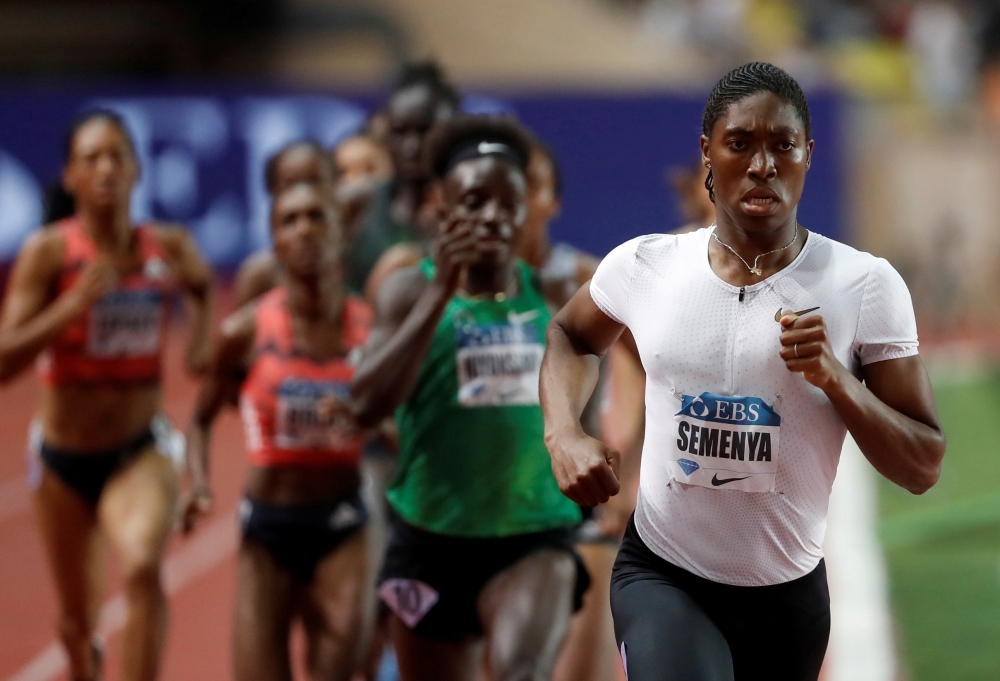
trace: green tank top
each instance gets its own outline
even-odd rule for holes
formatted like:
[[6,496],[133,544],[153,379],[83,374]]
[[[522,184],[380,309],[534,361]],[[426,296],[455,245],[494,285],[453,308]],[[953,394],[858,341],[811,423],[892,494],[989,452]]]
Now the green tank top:
[[[519,260],[520,294],[503,302],[453,297],[448,304],[423,363],[413,395],[395,413],[401,435],[398,468],[388,490],[389,501],[405,522],[429,531],[453,536],[491,537],[530,533],[579,523],[579,508],[559,491],[543,439],[543,420],[538,395],[538,374],[544,350],[544,334],[551,316],[528,265]],[[419,264],[428,279],[434,276],[434,265],[427,259]]]

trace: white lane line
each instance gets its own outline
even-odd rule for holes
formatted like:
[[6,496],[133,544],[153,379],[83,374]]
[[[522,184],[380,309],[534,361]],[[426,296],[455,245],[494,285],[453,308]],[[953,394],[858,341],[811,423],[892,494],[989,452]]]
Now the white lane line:
[[31,492],[25,476],[20,476],[13,479],[0,483],[0,522],[24,512],[30,508],[31,498]]
[[[164,565],[164,583],[168,595],[172,595],[204,574],[220,563],[235,551],[238,541],[235,513],[230,511],[205,525],[188,541],[167,558]],[[53,641],[7,681],[50,681],[67,670],[69,662],[59,641]],[[127,614],[127,605],[123,594],[119,594],[106,601],[102,608],[98,633],[105,639],[119,632],[124,626]]]
[[876,474],[849,434],[843,450],[830,504],[825,549],[831,593],[832,627],[827,662],[829,681],[892,681],[896,678],[897,662],[888,597],[886,565],[877,534],[877,499]]

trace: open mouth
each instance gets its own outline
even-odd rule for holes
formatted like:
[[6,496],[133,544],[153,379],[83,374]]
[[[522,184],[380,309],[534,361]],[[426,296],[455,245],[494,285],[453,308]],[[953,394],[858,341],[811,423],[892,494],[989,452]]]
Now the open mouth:
[[741,202],[745,211],[751,214],[757,214],[761,215],[771,213],[777,206],[780,202],[778,195],[770,189],[758,188],[748,192],[742,197]]

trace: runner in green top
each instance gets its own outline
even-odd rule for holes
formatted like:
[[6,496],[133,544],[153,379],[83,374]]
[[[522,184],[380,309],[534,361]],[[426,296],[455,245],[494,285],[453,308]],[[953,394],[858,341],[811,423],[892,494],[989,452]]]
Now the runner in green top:
[[543,428],[538,398],[538,374],[549,315],[531,268],[515,257],[526,214],[525,174],[531,141],[510,119],[459,117],[436,129],[427,145],[441,204],[441,229],[433,249],[435,259],[392,274],[379,290],[374,328],[352,390],[360,423],[373,423],[396,408],[402,448],[398,472],[390,487],[389,499],[398,513],[380,581],[380,595],[393,611],[392,634],[404,680],[473,679],[483,660],[477,639],[487,633],[488,663],[495,680],[521,678],[527,664],[533,678],[549,678],[574,605],[578,606],[589,579],[573,549],[572,526],[579,522],[579,510],[559,493],[542,438]]
[[[531,270],[523,261],[516,261],[518,294],[503,300],[469,298],[460,293],[450,300],[438,325],[412,395],[397,411],[401,448],[399,464],[387,496],[403,520],[423,529],[449,535],[490,537],[533,532],[579,523],[579,509],[558,490],[543,441],[543,423],[539,404],[537,375],[544,349],[544,332],[550,317]],[[435,267],[426,259],[419,266],[429,281],[433,279]]]

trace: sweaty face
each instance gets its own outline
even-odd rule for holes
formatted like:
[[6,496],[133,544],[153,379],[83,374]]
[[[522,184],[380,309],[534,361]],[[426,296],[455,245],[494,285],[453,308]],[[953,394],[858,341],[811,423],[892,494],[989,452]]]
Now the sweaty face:
[[340,249],[339,227],[333,207],[326,193],[314,184],[296,184],[275,196],[272,214],[272,233],[275,254],[293,276],[304,277],[317,276],[323,268],[333,266]]
[[106,209],[127,206],[132,188],[138,178],[139,172],[133,151],[126,137],[116,124],[101,118],[94,118],[79,128],[72,140],[70,157],[64,170],[64,184],[69,192],[75,196],[78,204],[98,209]]
[[456,220],[471,224],[476,240],[481,262],[507,263],[513,258],[521,237],[527,213],[525,179],[521,170],[507,161],[493,156],[488,156],[461,162],[452,169],[444,183],[444,209],[446,223]]
[[333,180],[330,166],[322,151],[309,145],[301,145],[292,147],[283,152],[276,162],[274,170],[272,193],[276,195],[296,184],[302,183],[330,186]]
[[415,85],[399,91],[392,97],[388,107],[388,127],[387,143],[395,170],[399,176],[405,180],[417,180],[427,178],[428,172],[423,161],[423,148],[426,135],[435,124],[449,118],[453,113],[451,106],[438,100],[427,86]]
[[803,123],[792,105],[770,92],[761,92],[733,103],[713,127],[711,140],[702,136],[701,142],[703,157],[710,162],[713,174],[716,209],[744,228],[759,231],[770,231],[786,223],[793,216],[802,194],[806,173],[810,165],[813,142],[807,139]]
[[334,156],[338,177],[338,183],[350,185],[361,182],[385,180],[392,176],[392,162],[386,150],[370,138],[358,136],[343,141],[336,149]]

